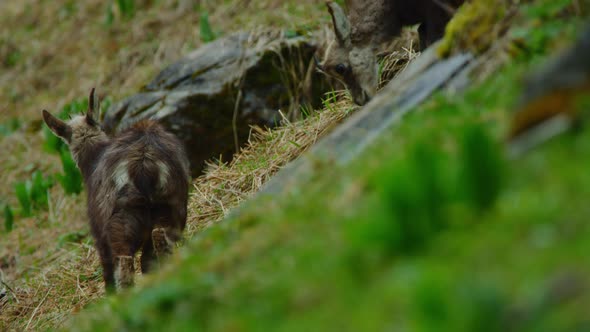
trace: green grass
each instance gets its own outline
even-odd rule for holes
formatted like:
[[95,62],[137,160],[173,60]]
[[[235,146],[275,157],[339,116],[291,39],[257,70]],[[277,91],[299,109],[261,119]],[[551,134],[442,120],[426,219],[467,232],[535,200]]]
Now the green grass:
[[200,16],[199,24],[200,30],[200,37],[202,42],[207,43],[212,41],[216,39],[216,36],[212,29],[209,21],[209,17],[207,12],[202,12]]
[[62,186],[66,194],[78,194],[82,191],[83,183],[82,175],[75,162],[72,158],[71,154],[67,148],[63,147],[60,153],[61,163],[62,161],[63,174],[56,174],[57,179]]
[[3,210],[4,216],[4,224],[5,232],[11,232],[14,226],[14,214],[11,207],[9,205],[5,205]]
[[[582,131],[561,136],[517,160],[505,160],[503,142],[510,111],[519,95],[521,78],[546,50],[525,48],[515,61],[481,85],[473,87],[463,95],[439,95],[407,116],[399,126],[382,136],[362,157],[346,167],[336,167],[328,161],[318,161],[311,180],[299,183],[279,197],[259,197],[245,204],[233,217],[203,231],[187,244],[163,272],[148,279],[145,285],[118,297],[111,297],[91,307],[72,323],[80,330],[136,330],[339,331],[578,331],[590,329],[587,313],[590,297],[584,290],[590,275],[586,254],[590,248],[590,205],[586,204],[590,189],[590,131]],[[548,31],[541,28],[529,32],[541,35],[557,27],[558,33],[551,36],[571,39],[578,22],[570,18],[556,18]]]
[[31,179],[27,179],[26,181],[19,181],[14,184],[14,188],[15,194],[20,205],[20,215],[23,217],[28,217],[32,216],[34,211],[47,210],[49,206],[49,197],[48,190],[53,184],[53,177],[44,177],[41,171],[37,170],[32,174]]

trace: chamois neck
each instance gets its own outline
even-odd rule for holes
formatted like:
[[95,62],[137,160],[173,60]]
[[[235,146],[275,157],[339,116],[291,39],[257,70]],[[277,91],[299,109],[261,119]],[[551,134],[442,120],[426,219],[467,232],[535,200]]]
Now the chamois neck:
[[72,153],[75,160],[84,178],[85,182],[90,178],[95,168],[98,161],[102,156],[105,150],[109,143],[109,141],[105,139],[106,140],[98,140],[91,142],[87,142],[87,143],[72,149]]

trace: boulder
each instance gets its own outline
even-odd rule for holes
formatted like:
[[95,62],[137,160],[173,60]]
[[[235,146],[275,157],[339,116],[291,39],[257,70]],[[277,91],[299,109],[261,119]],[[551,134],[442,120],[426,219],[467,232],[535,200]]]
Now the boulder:
[[106,131],[111,133],[116,132],[142,119],[148,118],[157,119],[185,143],[194,176],[202,171],[205,161],[214,158],[220,158],[224,161],[230,160],[237,148],[247,142],[251,126],[273,127],[282,120],[280,109],[284,116],[296,117],[301,106],[318,107],[321,102],[321,96],[330,88],[321,75],[313,68],[313,56],[316,50],[316,43],[309,38],[300,36],[288,38],[278,33],[255,33],[239,32],[205,45],[163,70],[138,93],[115,104],[106,111],[103,123]]

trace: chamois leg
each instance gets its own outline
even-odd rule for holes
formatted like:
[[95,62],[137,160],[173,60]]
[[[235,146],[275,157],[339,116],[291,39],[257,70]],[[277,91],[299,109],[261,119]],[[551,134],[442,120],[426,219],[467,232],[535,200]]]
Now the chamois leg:
[[108,232],[114,264],[114,278],[117,291],[133,285],[135,272],[133,262],[133,257],[137,249],[138,236],[135,228],[139,225],[131,215],[119,213],[114,215],[109,222]]
[[153,269],[155,263],[154,248],[151,233],[150,235],[144,244],[142,249],[141,260],[141,268],[143,274],[147,273]]
[[121,290],[129,287],[134,285],[134,274],[135,274],[133,262],[133,256],[120,255],[115,257],[115,270],[114,272],[115,282],[117,290]]
[[106,241],[103,239],[97,242],[97,250],[99,254],[101,264],[103,271],[103,277],[105,284],[105,289],[107,293],[112,293],[115,289],[114,268],[112,255],[109,247]]
[[171,254],[173,248],[175,243],[180,240],[184,224],[181,220],[186,220],[186,215],[184,219],[180,218],[186,209],[181,207],[181,208],[174,209],[170,206],[163,205],[165,206],[160,206],[151,213],[154,216],[155,226],[152,232],[153,244],[158,261]]
[[159,260],[171,254],[173,245],[173,242],[167,232],[166,228],[162,227],[157,227],[153,229],[152,234],[153,245],[155,250],[156,255]]

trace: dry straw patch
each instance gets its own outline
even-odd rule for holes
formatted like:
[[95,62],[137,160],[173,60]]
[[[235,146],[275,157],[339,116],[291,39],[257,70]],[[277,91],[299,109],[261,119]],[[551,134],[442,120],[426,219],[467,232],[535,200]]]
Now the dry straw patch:
[[196,179],[194,183],[194,189],[189,202],[189,220],[188,233],[192,234],[221,220],[233,208],[256,192],[283,166],[300,155],[345,118],[355,107],[348,98],[343,91],[336,93],[337,101],[321,111],[316,111],[309,117],[302,121],[292,123],[285,119],[285,123],[282,127],[272,130],[264,130],[256,127],[252,129],[252,136],[247,145],[229,164],[219,163],[209,163],[208,168],[204,175]]

